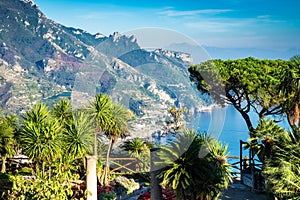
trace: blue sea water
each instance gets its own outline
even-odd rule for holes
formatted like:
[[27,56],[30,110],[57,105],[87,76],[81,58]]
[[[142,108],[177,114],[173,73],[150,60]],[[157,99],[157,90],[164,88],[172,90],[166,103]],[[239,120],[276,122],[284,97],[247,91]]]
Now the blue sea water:
[[[228,145],[228,151],[230,156],[239,156],[240,152],[240,140],[247,141],[249,138],[249,132],[245,122],[241,115],[234,107],[230,105],[224,108],[214,108],[208,112],[201,112],[197,121],[194,126],[197,127],[199,132],[206,132],[223,143]],[[257,126],[258,118],[256,113],[253,112],[249,114],[255,128]],[[280,126],[287,129],[290,128],[286,120],[281,121],[279,124]],[[242,156],[247,155],[246,153]]]

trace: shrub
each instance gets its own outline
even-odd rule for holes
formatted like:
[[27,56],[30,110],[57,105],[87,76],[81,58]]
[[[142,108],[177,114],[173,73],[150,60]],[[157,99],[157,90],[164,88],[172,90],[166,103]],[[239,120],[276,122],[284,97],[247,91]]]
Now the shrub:
[[59,200],[66,200],[72,195],[71,184],[66,182],[64,183],[61,182],[57,179],[50,179],[44,178],[30,179],[26,180],[21,176],[14,176],[13,179],[13,184],[12,189],[9,193],[8,196],[8,200],[23,200],[27,199],[34,200],[42,200],[46,199]]

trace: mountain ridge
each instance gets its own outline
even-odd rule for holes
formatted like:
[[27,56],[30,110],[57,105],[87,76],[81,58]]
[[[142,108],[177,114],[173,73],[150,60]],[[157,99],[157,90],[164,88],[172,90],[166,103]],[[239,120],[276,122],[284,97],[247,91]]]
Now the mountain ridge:
[[173,106],[189,107],[192,113],[200,110],[206,103],[189,79],[187,70],[192,61],[191,55],[186,53],[160,49],[152,51],[147,51],[141,48],[135,36],[127,36],[116,32],[108,36],[99,33],[91,34],[81,29],[64,26],[49,19],[41,12],[33,1],[27,0],[0,0],[0,19],[2,26],[0,24],[0,67],[2,71],[0,75],[0,85],[1,107],[10,112],[21,113],[31,108],[36,102],[41,101],[50,104],[63,93],[70,92],[69,98],[76,104],[82,105],[86,99],[94,97],[95,93],[102,92],[109,94],[115,100],[126,106],[136,114],[138,123],[136,130],[148,134],[164,126],[164,120],[167,116],[169,108]]

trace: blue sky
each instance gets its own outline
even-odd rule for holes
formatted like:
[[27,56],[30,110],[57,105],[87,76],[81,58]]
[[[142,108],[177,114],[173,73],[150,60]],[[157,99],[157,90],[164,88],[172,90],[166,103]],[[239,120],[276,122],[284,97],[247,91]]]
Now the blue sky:
[[243,47],[260,48],[277,50],[281,49],[300,48],[300,14],[299,10],[300,5],[300,1],[294,0],[209,0],[174,0],[170,1],[156,0],[149,1],[141,0],[136,1],[134,0],[108,0],[104,1],[100,0],[34,0],[41,10],[51,19],[65,25],[83,29],[89,32],[94,33],[98,32],[108,35],[116,31],[123,33],[129,31],[140,28],[155,27],[177,31],[193,39],[202,45],[229,48]]

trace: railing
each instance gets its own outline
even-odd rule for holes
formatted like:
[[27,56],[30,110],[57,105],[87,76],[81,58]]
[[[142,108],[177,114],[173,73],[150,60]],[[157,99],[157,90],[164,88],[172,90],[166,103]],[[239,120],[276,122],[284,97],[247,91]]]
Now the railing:
[[[238,156],[228,156],[228,158],[227,158],[229,165],[230,163],[231,172],[232,170],[232,175],[236,175],[240,174],[239,175],[241,174],[240,163],[240,157]],[[239,161],[236,161],[237,160]]]
[[[112,158],[108,158],[108,160],[110,164],[110,169],[109,174],[120,174],[129,173],[139,173],[140,169],[140,160],[137,158],[116,158],[110,157]],[[101,160],[105,163],[106,161],[105,157]]]

